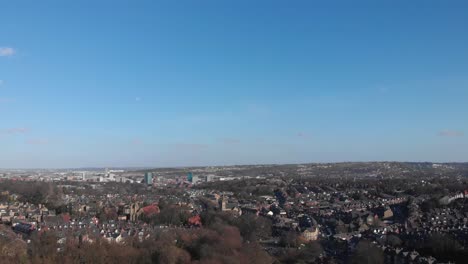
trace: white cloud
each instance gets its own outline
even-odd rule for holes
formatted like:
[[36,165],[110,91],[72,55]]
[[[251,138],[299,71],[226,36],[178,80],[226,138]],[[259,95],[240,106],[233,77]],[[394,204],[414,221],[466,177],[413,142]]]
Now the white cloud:
[[451,130],[443,130],[438,133],[439,136],[448,137],[460,137],[464,136],[464,132],[463,131]]
[[16,52],[16,50],[10,47],[0,47],[0,56],[11,56],[15,54]]
[[30,129],[25,127],[16,127],[14,128],[9,128],[1,130],[0,131],[1,134],[22,134],[30,132]]
[[47,145],[51,142],[47,139],[30,139],[26,141],[26,144],[31,145]]

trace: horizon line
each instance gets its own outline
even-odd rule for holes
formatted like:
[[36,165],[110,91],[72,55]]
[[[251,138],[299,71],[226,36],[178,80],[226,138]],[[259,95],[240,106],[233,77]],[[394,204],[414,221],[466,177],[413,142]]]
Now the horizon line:
[[175,169],[194,168],[217,167],[242,166],[277,166],[300,165],[325,164],[333,164],[356,163],[419,163],[442,164],[467,164],[468,161],[445,161],[441,162],[429,161],[388,161],[345,161],[323,162],[280,163],[262,163],[240,164],[207,165],[179,166],[115,166],[91,166],[69,167],[40,167],[8,168],[0,167],[0,170],[69,170],[102,169],[129,169],[140,170],[163,169]]

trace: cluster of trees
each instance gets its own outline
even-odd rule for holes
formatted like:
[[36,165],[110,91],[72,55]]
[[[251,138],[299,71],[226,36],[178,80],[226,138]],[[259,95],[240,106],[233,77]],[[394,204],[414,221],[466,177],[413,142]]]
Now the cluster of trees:
[[416,243],[413,245],[421,254],[425,255],[429,255],[435,257],[439,261],[443,262],[447,262],[464,263],[468,257],[468,249],[464,248],[455,238],[450,235],[446,234],[436,234],[431,236],[422,243]]
[[154,225],[159,225],[178,226],[187,225],[188,220],[190,215],[185,208],[177,206],[160,206],[160,212],[157,214],[149,215],[149,216],[142,214],[140,219],[145,222]]
[[[155,233],[148,239],[140,240],[136,237],[128,238],[124,244],[109,243],[98,236],[92,237],[93,243],[83,242],[70,234],[61,244],[57,243],[60,237],[52,232],[34,233],[28,246],[28,250],[23,246],[23,251],[14,251],[11,256],[12,262],[7,258],[1,263],[163,263],[169,264],[186,263],[250,263],[254,264],[273,263],[314,263],[326,261],[328,263],[340,262],[340,259],[323,258],[325,248],[332,248],[337,251],[346,263],[385,263],[384,252],[373,243],[367,240],[361,240],[352,252],[345,243],[335,242],[331,246],[332,241],[313,242],[302,245],[295,234],[287,234],[284,238],[285,247],[272,256],[268,253],[256,242],[261,235],[258,231],[259,227],[254,227],[254,216],[246,216],[237,220],[221,213],[209,212],[213,214],[204,219],[205,227],[190,229],[181,228],[163,229]],[[466,259],[467,251],[454,239],[446,235],[435,235],[415,248],[423,255],[430,255],[435,257],[440,261],[453,261],[462,263]],[[390,235],[382,243],[398,246],[404,244],[398,236]],[[251,230],[255,231],[253,237],[248,238]]]
[[19,200],[23,202],[28,202],[34,204],[44,204],[48,205],[52,207],[59,206],[58,202],[61,200],[60,197],[63,194],[62,189],[58,188],[55,184],[48,182],[30,182],[7,180],[0,182],[0,191],[2,192],[7,191],[11,194],[19,194]]
[[375,245],[369,241],[365,240],[363,240],[358,243],[355,251],[351,259],[352,263],[361,264],[383,264],[384,262],[384,254],[382,250]]
[[270,219],[260,216],[248,214],[243,215],[239,217],[233,217],[229,213],[225,213],[216,211],[206,211],[201,214],[203,226],[208,228],[212,228],[216,227],[220,225],[226,225],[236,227],[239,231],[244,240],[251,242],[257,241],[261,239],[266,239],[271,238],[272,232],[272,223]]
[[[299,264],[312,263],[321,263],[317,260],[324,254],[324,250],[322,246],[319,242],[313,242],[307,244],[303,247],[297,248],[289,248],[285,249],[277,255],[277,260],[281,263],[290,264],[294,264],[301,263]],[[289,234],[293,236],[295,234]]]
[[[208,228],[215,228],[220,225],[227,226],[232,226],[238,229],[242,237],[246,241],[253,242],[262,239],[269,239],[272,235],[272,221],[268,218],[262,216],[258,216],[250,214],[245,214],[236,218],[232,214],[215,210],[214,208],[209,208],[211,209],[201,212],[201,222],[203,227]],[[140,219],[149,224],[156,225],[165,225],[179,227],[188,225],[188,220],[192,215],[187,212],[186,208],[166,204],[163,202],[159,203],[160,213],[148,217],[143,214]]]
[[239,263],[266,264],[275,261],[257,243],[244,240],[237,228],[229,225],[217,224],[209,228],[189,229],[173,229],[157,232],[150,238],[141,241],[137,238],[130,238],[123,244],[109,243],[98,237],[92,238],[94,243],[82,242],[70,235],[61,244],[57,243],[59,236],[52,232],[37,233],[32,237],[27,257],[22,259],[23,263],[142,263],[163,263],[167,264],[188,263]]

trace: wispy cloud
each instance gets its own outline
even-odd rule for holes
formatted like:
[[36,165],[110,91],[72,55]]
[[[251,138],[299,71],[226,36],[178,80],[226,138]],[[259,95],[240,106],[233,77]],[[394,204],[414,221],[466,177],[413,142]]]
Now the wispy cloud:
[[0,47],[0,56],[11,56],[15,54],[16,52],[16,50],[10,47]]
[[132,145],[142,145],[143,143],[144,142],[140,139],[133,139],[131,142]]
[[51,142],[47,139],[30,139],[26,141],[26,144],[31,145],[47,145]]
[[271,113],[271,109],[267,106],[255,103],[251,104],[250,103],[247,107],[247,110],[249,114],[256,115],[265,116],[270,114]]
[[239,144],[240,142],[240,140],[235,138],[220,138],[222,139],[218,140],[224,144]]
[[4,83],[4,80],[1,80],[0,78],[0,85],[1,87]]
[[443,130],[438,133],[439,136],[446,137],[460,137],[464,136],[464,132],[462,131],[453,130],[449,130],[447,129],[448,130]]
[[10,98],[0,97],[0,103],[9,103],[14,102],[14,100]]
[[379,86],[381,87],[378,87],[378,91],[383,94],[387,93],[389,91],[388,87],[383,86]]
[[312,136],[304,132],[298,132],[297,135],[297,137],[302,138],[309,138]]
[[3,134],[22,134],[30,132],[30,129],[25,127],[16,127],[14,128],[8,128],[0,130],[0,133]]

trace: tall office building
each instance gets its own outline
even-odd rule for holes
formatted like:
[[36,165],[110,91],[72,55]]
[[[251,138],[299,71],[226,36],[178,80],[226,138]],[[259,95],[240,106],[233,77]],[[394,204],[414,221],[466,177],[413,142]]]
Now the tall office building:
[[149,172],[146,172],[144,178],[144,183],[148,185],[152,185],[153,181],[153,173]]
[[187,175],[187,180],[188,182],[192,182],[193,180],[193,173],[191,172],[190,171]]

